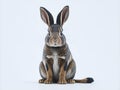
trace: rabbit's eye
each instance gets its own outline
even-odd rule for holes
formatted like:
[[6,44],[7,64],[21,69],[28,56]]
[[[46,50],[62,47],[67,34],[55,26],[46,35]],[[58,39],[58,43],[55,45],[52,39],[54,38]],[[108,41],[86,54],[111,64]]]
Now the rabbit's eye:
[[48,34],[50,37],[50,32]]
[[62,36],[63,35],[62,32],[58,35]]

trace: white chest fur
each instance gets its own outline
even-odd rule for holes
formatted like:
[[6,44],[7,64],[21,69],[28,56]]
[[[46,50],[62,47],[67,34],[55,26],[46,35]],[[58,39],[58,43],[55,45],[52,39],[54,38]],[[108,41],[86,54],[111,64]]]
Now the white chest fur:
[[54,74],[57,75],[59,70],[58,57],[57,53],[53,53],[53,61],[54,59],[53,68]]
[[50,58],[54,59],[53,60],[53,71],[55,76],[58,75],[59,69],[58,59],[61,58],[61,59],[65,59],[65,56],[60,56],[55,52],[54,51],[53,55],[47,55],[48,60]]

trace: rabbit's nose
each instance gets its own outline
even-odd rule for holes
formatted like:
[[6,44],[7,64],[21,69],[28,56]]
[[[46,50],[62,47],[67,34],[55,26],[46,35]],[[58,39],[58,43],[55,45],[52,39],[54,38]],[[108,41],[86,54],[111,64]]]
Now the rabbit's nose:
[[54,42],[57,42],[57,38],[56,39],[55,37]]
[[58,40],[54,40],[55,44],[57,41]]

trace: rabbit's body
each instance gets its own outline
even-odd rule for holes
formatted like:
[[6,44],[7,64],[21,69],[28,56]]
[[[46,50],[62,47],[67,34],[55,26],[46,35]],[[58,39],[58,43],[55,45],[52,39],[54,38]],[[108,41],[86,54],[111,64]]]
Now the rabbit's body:
[[72,83],[78,82],[81,83],[89,83],[93,82],[93,79],[91,78],[86,78],[81,80],[77,80],[73,79],[76,72],[76,66],[75,61],[74,61],[68,46],[66,42],[66,39],[63,33],[61,32],[63,31],[62,27],[64,23],[67,19],[69,14],[69,7],[67,6],[62,9],[62,10],[58,15],[56,24],[54,24],[54,21],[52,16],[51,13],[44,8],[42,7],[40,8],[41,16],[42,20],[47,24],[49,28],[48,29],[48,33],[45,39],[45,46],[43,52],[43,57],[39,68],[40,74],[42,78],[42,79],[39,80],[40,83],[61,83],[59,84]]
[[[48,60],[51,60],[52,66],[51,65],[52,71],[52,75],[53,73],[52,77],[53,75],[52,79],[54,83],[58,82],[59,78],[59,75],[61,64],[64,63],[64,69],[67,70],[66,73],[66,78],[69,79],[73,79],[74,76],[76,71],[76,67],[74,62],[72,58],[72,56],[69,49],[67,44],[63,45],[65,46],[57,47],[50,47],[46,45],[45,44],[43,56],[43,61],[40,63],[44,63],[40,65],[45,65],[42,67],[45,67],[47,71],[47,67],[46,65],[48,62]],[[45,80],[46,76],[46,75],[42,73],[45,72],[40,69],[40,71],[42,78],[44,78]],[[72,63],[73,61],[73,64],[71,68],[72,71],[69,71],[68,69],[68,65],[69,67],[71,62]]]

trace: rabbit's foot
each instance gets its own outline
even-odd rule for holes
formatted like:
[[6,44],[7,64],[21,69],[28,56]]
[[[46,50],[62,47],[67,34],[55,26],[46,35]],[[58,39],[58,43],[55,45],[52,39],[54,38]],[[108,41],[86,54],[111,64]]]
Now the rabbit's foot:
[[74,84],[75,82],[76,81],[72,79],[68,79],[67,82],[67,83]]
[[47,79],[43,82],[46,84],[51,84],[52,82],[52,80],[48,79]]
[[45,79],[41,79],[37,82],[41,83],[44,83]]
[[60,84],[66,84],[68,82],[64,79],[61,79],[57,82]]

